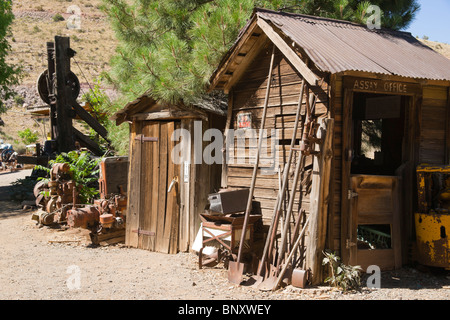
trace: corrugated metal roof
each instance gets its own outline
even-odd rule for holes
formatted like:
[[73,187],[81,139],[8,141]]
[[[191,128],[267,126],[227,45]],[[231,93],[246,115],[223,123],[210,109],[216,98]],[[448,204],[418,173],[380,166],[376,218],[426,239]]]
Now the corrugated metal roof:
[[145,94],[138,97],[137,99],[126,104],[124,108],[116,112],[111,118],[111,120],[115,120],[118,125],[125,121],[129,120],[129,116],[138,112],[142,112],[147,109],[153,106],[158,105],[162,108],[179,107],[188,110],[190,109],[194,111],[197,109],[201,110],[222,116],[226,116],[227,103],[225,97],[212,94],[206,95],[200,99],[195,103],[190,105],[178,104],[159,103],[148,95]]
[[256,9],[255,13],[258,17],[270,22],[284,34],[301,47],[308,56],[321,71],[336,73],[347,71],[356,71],[385,74],[421,79],[436,80],[450,80],[450,60],[420,42],[409,33],[389,30],[371,30],[365,26],[349,22],[305,15],[278,12],[262,9]]

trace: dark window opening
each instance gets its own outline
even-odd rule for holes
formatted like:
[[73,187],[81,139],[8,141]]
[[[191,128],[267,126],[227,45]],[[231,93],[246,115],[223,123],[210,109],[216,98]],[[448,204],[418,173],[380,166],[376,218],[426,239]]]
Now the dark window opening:
[[402,156],[406,97],[375,94],[359,93],[354,93],[353,116],[353,140],[352,165],[351,170],[353,174],[394,175],[397,168],[401,166],[402,162]]
[[391,226],[387,224],[388,225],[358,225],[357,232],[358,245],[358,249],[391,249]]

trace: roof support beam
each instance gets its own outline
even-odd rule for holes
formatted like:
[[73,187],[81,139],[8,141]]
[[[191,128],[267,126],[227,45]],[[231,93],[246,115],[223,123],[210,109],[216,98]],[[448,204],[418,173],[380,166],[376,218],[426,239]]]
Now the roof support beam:
[[266,21],[261,18],[257,18],[257,24],[264,32],[268,37],[278,48],[297,70],[303,77],[311,86],[316,86],[318,83],[319,77],[311,71],[308,67],[302,60],[289,46],[281,37]]
[[252,63],[255,58],[268,41],[267,37],[265,35],[261,35],[256,41],[249,52],[248,52],[243,60],[234,71],[231,77],[228,81],[224,88],[224,93],[228,94],[233,86],[241,79],[248,66]]

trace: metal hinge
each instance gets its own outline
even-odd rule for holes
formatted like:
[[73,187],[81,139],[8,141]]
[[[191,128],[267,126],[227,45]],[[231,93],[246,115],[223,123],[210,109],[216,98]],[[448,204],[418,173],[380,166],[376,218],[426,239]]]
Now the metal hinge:
[[354,190],[348,190],[348,199],[350,200],[356,197],[358,197],[358,193],[354,192],[352,191]]
[[142,134],[141,134],[137,136],[136,135],[135,140],[137,140],[143,142],[157,142],[158,140],[158,138],[156,137],[147,137]]
[[143,230],[139,228],[139,229],[132,230],[133,233],[137,233],[139,235],[141,234],[149,236],[155,236],[156,234],[156,233],[151,231]]
[[350,239],[346,239],[346,249],[350,249],[352,246],[356,246],[356,243],[355,242],[351,242]]

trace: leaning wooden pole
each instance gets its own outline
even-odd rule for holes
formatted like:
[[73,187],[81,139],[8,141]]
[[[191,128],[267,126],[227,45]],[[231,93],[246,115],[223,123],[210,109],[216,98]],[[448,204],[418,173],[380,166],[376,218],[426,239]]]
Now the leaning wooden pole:
[[[243,248],[243,244],[245,240],[249,217],[252,206],[253,197],[256,181],[257,173],[258,169],[264,131],[265,122],[267,113],[268,101],[269,103],[270,90],[272,83],[272,79],[273,69],[275,54],[275,46],[273,46],[270,65],[269,74],[267,82],[267,87],[262,118],[260,128],[257,153],[253,170],[251,183],[244,219],[241,235],[239,246],[237,259],[236,263],[240,265],[242,254]],[[235,278],[233,281],[237,282]],[[229,274],[230,281],[231,279]]]
[[277,199],[275,205],[271,223],[269,227],[268,236],[266,240],[265,246],[263,250],[262,258],[257,271],[257,276],[262,276],[263,270],[269,255],[269,253],[273,244],[273,236],[271,236],[273,232],[276,232],[277,224],[279,217],[281,208],[286,192],[288,180],[288,176],[292,160],[298,127],[300,120],[301,112],[301,108],[306,84],[305,80],[302,80],[302,85],[298,102],[295,125],[294,126],[293,136],[291,140],[291,144],[287,163],[286,163],[283,175],[282,186],[280,192],[278,192]]
[[[282,235],[279,253],[278,258],[277,266],[281,265],[286,250],[287,244],[288,231],[290,226],[290,217],[293,209],[297,188],[298,183],[301,172],[304,169],[302,165],[305,155],[306,151],[301,151],[296,168],[295,173],[292,189],[291,195],[290,196],[288,208],[286,214],[286,218],[284,226],[282,231]],[[313,110],[315,105],[316,100],[314,95],[311,95],[310,100],[308,99],[307,110]],[[308,114],[312,111],[307,111]],[[308,96],[309,94],[309,88],[308,90]]]

